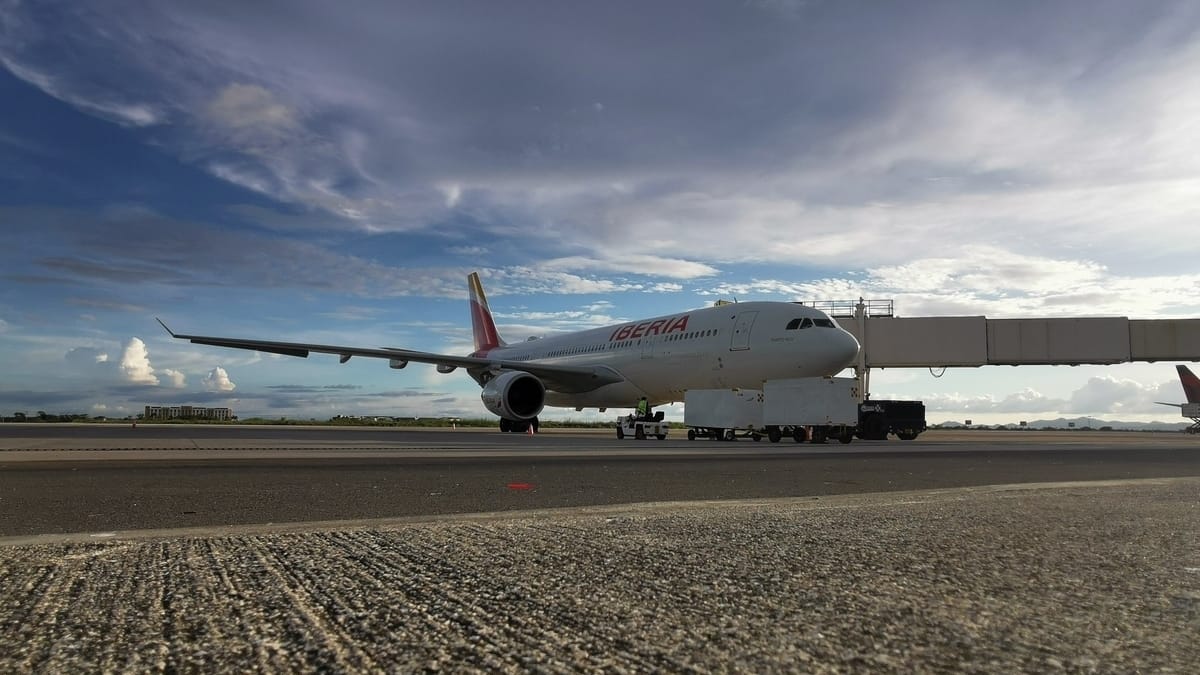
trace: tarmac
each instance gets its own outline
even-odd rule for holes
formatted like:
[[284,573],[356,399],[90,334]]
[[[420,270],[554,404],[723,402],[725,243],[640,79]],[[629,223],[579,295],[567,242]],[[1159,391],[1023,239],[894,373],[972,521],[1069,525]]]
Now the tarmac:
[[[461,672],[729,672],[1197,672],[1200,662],[1200,446],[1191,438],[1163,434],[1030,437],[997,434],[834,446],[669,441],[630,446],[596,434],[546,434],[520,442],[510,434],[424,432],[386,437],[354,432],[276,439],[241,432],[168,430],[137,448],[124,447],[129,438],[0,430],[0,594],[0,670],[10,672],[115,671]],[[439,470],[463,489],[441,502],[426,490]],[[203,506],[198,520],[168,511],[188,504]],[[251,497],[226,510],[219,503],[245,488]],[[100,522],[78,513],[108,503]],[[373,507],[355,510],[354,494]]]

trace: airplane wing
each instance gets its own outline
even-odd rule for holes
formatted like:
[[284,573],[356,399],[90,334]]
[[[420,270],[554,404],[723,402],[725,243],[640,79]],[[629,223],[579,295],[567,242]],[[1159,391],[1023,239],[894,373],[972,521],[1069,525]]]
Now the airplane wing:
[[510,370],[530,373],[542,380],[548,389],[565,393],[579,393],[593,390],[605,385],[623,381],[623,377],[613,369],[603,366],[590,367],[568,366],[466,356],[447,355],[394,348],[368,348],[219,337],[176,334],[158,318],[155,318],[173,338],[187,340],[196,344],[242,349],[305,358],[312,352],[338,355],[343,363],[356,356],[432,364],[451,369],[486,370],[501,371]]
[[1175,403],[1159,402],[1154,402],[1157,404],[1175,407],[1179,408],[1183,408],[1184,404]]

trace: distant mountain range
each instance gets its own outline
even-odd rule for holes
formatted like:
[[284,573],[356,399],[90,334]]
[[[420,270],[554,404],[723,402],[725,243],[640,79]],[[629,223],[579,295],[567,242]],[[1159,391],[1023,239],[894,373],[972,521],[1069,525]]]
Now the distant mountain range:
[[[1191,425],[1187,422],[1164,422],[1160,421],[1146,422],[1129,422],[1106,420],[1093,417],[1061,418],[1050,420],[1029,420],[1025,428],[1034,429],[1052,428],[1057,429],[1082,429],[1087,428],[1098,429],[1104,427],[1116,430],[1151,431],[1181,431]],[[963,428],[967,426],[961,422],[949,421],[929,426],[932,428]],[[1000,424],[973,424],[972,427],[981,427],[994,428],[998,426],[1015,429],[1021,428],[1018,423]]]

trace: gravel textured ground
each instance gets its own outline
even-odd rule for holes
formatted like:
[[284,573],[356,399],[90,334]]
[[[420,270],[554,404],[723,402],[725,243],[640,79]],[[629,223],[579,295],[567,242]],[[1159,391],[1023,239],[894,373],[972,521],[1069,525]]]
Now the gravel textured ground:
[[1199,672],[1200,652],[1200,479],[1175,479],[1044,488],[983,489],[735,503],[637,506],[288,532],[67,542],[0,546],[0,672],[159,671],[385,671],[614,672],[664,671],[821,672]]

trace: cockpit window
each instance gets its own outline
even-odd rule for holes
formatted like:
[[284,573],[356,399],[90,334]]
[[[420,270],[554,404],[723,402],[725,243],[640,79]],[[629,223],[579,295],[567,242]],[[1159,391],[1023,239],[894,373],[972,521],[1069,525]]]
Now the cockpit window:
[[812,327],[813,323],[813,320],[808,318],[797,318],[789,322],[786,327],[787,330],[791,330],[802,329]]
[[816,326],[820,327],[831,328],[836,327],[832,320],[828,319],[822,319],[818,318],[813,320]]

